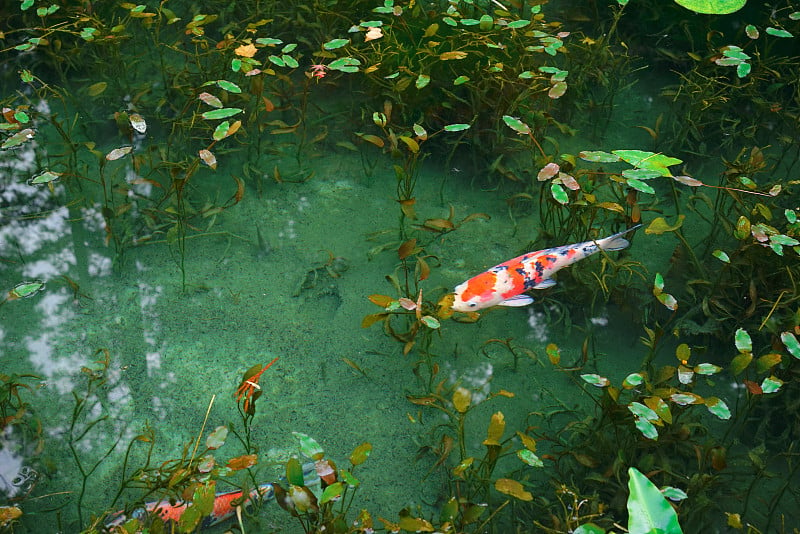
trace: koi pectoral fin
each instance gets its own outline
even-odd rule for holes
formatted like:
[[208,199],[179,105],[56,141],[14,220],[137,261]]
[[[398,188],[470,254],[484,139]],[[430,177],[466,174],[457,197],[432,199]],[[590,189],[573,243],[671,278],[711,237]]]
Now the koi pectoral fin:
[[499,306],[518,307],[526,306],[534,302],[533,298],[527,295],[516,295],[518,296],[511,297],[503,301],[498,304]]
[[546,278],[541,281],[537,284],[532,287],[535,289],[545,289],[553,286],[556,285],[556,281],[550,278]]

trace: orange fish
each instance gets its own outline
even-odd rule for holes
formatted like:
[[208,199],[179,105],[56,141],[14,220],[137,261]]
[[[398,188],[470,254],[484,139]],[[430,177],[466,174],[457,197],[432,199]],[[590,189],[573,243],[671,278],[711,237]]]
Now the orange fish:
[[629,242],[622,236],[639,228],[641,224],[603,239],[556,247],[527,253],[495,266],[484,272],[456,286],[452,306],[453,310],[466,313],[479,311],[496,305],[517,307],[531,304],[534,299],[524,293],[532,289],[544,289],[555,285],[552,275],[559,270],[600,251],[614,251],[623,249],[629,246]]
[[[274,498],[274,489],[272,484],[262,484],[257,489],[253,489],[246,498],[242,500],[243,492],[239,490],[217,493],[215,497],[213,512],[201,521],[200,530],[205,529],[231,518],[235,513],[236,508],[232,503],[248,508],[258,497],[266,501]],[[188,506],[185,501],[175,501],[164,500],[160,501],[147,503],[144,509],[136,509],[131,516],[143,521],[146,517],[146,513],[157,513],[164,522],[173,521],[178,522]],[[129,518],[122,512],[116,512],[105,524],[106,529],[116,532],[113,527],[121,527]]]

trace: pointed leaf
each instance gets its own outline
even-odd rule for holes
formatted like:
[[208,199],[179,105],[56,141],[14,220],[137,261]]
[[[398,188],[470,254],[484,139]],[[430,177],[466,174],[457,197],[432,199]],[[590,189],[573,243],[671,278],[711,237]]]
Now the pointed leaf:
[[628,471],[629,477],[629,496],[627,504],[629,516],[628,530],[630,534],[649,534],[653,532],[661,532],[667,534],[682,534],[682,530],[679,524],[676,512],[663,496],[657,487],[635,468],[631,467]]

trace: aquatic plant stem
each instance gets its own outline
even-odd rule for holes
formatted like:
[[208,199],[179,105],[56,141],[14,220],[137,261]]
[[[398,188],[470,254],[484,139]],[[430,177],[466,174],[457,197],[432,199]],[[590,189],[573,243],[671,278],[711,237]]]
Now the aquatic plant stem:
[[193,451],[190,460],[190,466],[194,459],[200,443],[209,416],[217,394],[213,394],[211,398],[202,424],[201,429],[197,437]]

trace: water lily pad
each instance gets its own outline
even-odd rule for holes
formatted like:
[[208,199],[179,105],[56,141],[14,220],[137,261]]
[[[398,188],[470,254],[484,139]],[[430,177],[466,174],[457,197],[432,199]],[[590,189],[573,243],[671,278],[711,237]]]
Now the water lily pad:
[[703,14],[714,14],[721,15],[733,13],[741,9],[746,4],[746,0],[675,0],[677,4],[692,11]]

